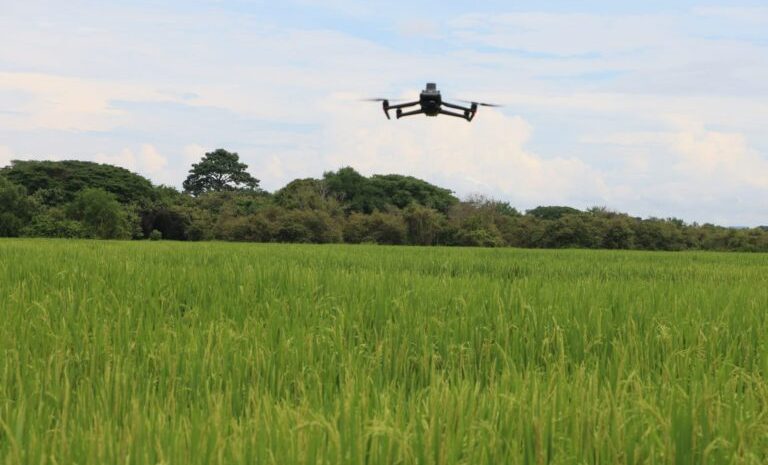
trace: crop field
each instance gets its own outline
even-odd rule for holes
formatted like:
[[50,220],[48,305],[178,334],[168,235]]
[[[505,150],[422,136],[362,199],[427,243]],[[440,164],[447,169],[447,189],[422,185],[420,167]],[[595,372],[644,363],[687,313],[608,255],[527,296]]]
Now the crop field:
[[598,464],[765,464],[768,454],[768,256],[755,254],[674,253],[258,244],[0,240],[0,460],[8,464]]

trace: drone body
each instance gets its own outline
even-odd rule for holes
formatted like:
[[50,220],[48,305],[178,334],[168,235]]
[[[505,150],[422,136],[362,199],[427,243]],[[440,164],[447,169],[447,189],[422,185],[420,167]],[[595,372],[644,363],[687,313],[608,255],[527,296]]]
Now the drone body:
[[[408,116],[423,114],[429,117],[434,117],[441,114],[461,118],[471,122],[476,113],[479,106],[496,106],[498,105],[474,102],[467,102],[471,106],[462,106],[444,101],[435,83],[427,83],[425,88],[420,94],[419,100],[391,106],[388,99],[373,99],[373,100],[382,102],[382,107],[387,118],[390,119],[389,110],[396,110],[396,115],[397,119]],[[403,110],[419,105],[420,109],[408,110]],[[451,109],[447,110],[442,107]]]

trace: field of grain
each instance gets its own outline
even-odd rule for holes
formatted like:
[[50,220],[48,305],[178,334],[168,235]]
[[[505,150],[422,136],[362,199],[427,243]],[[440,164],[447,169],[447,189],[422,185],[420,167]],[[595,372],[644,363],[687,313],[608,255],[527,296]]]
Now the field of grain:
[[196,243],[0,240],[0,460],[9,464],[322,464],[764,464],[768,459],[768,256],[743,254],[501,250],[398,247]]

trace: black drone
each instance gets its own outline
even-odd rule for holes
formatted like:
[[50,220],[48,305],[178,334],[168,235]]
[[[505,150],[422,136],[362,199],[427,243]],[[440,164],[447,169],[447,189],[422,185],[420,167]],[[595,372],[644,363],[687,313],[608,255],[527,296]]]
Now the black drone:
[[[435,117],[441,114],[465,119],[471,122],[476,113],[479,106],[496,107],[501,106],[494,104],[459,100],[471,105],[469,106],[463,106],[446,102],[442,98],[440,92],[435,83],[427,83],[425,89],[421,92],[419,100],[417,101],[393,105],[390,104],[388,99],[368,99],[368,101],[374,101],[381,102],[385,114],[389,120],[390,118],[389,110],[396,110],[396,117],[399,118],[421,114],[431,117]],[[420,104],[420,109],[409,111],[403,111],[404,108],[413,107]],[[448,111],[441,107],[446,107],[456,111]]]

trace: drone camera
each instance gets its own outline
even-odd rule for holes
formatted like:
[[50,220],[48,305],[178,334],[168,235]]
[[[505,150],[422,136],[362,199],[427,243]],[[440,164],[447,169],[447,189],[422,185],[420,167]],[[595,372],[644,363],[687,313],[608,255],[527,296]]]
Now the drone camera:
[[426,85],[426,89],[427,91],[431,91],[433,92],[437,90],[436,83],[427,83]]

